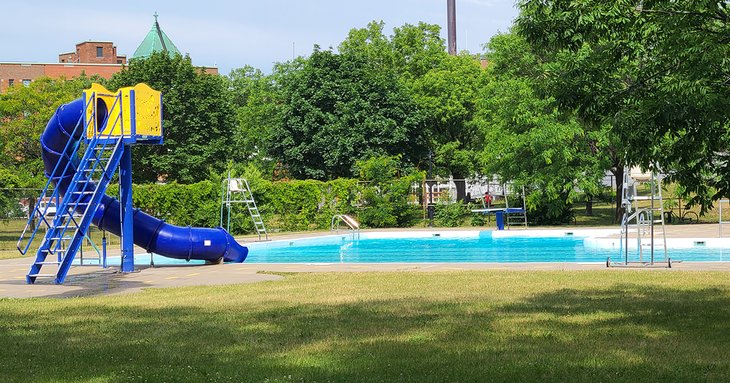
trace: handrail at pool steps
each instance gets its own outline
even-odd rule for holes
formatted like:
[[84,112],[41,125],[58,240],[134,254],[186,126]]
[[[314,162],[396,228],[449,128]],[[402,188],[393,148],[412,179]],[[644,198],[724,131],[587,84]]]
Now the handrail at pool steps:
[[352,217],[348,215],[342,214],[337,214],[332,217],[330,231],[336,231],[339,235],[339,230],[340,222],[344,222],[349,228],[352,232],[353,238],[354,239],[356,235],[359,240],[359,232],[360,226],[358,222]]
[[718,219],[719,227],[719,237],[722,238],[723,236],[723,225],[726,224],[730,224],[730,221],[724,221],[723,218],[723,203],[730,203],[730,199],[720,199],[719,201],[718,199],[719,215]]

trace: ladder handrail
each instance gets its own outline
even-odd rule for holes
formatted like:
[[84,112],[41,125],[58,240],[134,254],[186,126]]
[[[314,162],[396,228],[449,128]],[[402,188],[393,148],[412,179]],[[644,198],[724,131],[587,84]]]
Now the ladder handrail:
[[[624,169],[622,189],[622,199],[621,203],[624,211],[621,221],[621,239],[619,245],[619,256],[623,255],[622,259],[623,265],[629,265],[629,239],[634,233],[636,237],[639,263],[646,265],[654,265],[655,261],[656,238],[657,234],[662,236],[664,259],[670,262],[667,251],[663,199],[661,185],[663,176],[654,169],[648,177],[642,174],[641,178],[635,179],[632,172],[628,169]],[[637,188],[638,182],[649,182],[649,195],[639,195]],[[641,242],[648,239],[649,243],[650,258],[648,264],[644,259],[644,250]],[[649,201],[649,206],[641,206],[640,201]],[[611,262],[609,257],[606,265],[617,264]]]
[[[66,164],[61,174],[57,174],[60,166],[61,161],[57,162],[43,189],[30,214],[27,222],[17,242],[16,247],[22,255],[26,254],[33,242],[39,229],[41,223],[45,223],[47,228],[51,226],[45,218],[49,206],[47,203],[42,213],[40,210],[40,204],[44,199],[52,182],[56,179],[60,180],[67,174],[69,167],[73,167],[73,159],[77,156],[81,140],[73,140],[69,139],[66,143],[61,155],[67,157]],[[39,219],[25,247],[21,249],[21,244],[36,214],[38,214]],[[58,200],[59,189],[54,186],[52,194],[49,198],[51,200],[56,199],[56,215],[59,211],[60,203]],[[83,124],[84,118],[83,114],[77,122],[71,136],[74,135],[80,126],[87,128],[86,124]],[[71,153],[69,155],[69,147],[72,147]],[[85,101],[85,109],[89,106]]]
[[[34,282],[48,255],[55,254],[58,258],[57,262],[56,283],[62,283],[77,251],[85,238],[89,238],[87,231],[99,202],[112,178],[120,157],[120,150],[123,151],[123,137],[111,134],[119,122],[124,123],[121,114],[121,97],[117,96],[110,110],[118,110],[116,117],[112,119],[111,113],[105,114],[101,127],[108,127],[111,121],[111,128],[100,132],[97,125],[96,93],[92,94],[85,106],[83,118],[86,118],[91,107],[91,117],[84,126],[87,130],[83,131],[88,141],[84,154],[76,167],[76,171],[57,209],[53,222],[36,254],[36,259],[27,276],[28,283]],[[92,126],[94,131],[89,139],[88,126]],[[112,153],[105,157],[107,151]],[[71,230],[73,235],[67,235]],[[76,218],[77,213],[81,218]],[[69,241],[67,247],[65,241]]]
[[351,230],[355,231],[359,231],[360,227],[359,223],[355,219],[348,215],[344,214],[337,214],[332,217],[331,224],[331,231],[339,230],[339,222],[341,221],[345,223]]
[[719,214],[718,219],[719,231],[718,235],[721,239],[723,235],[723,224],[727,224],[730,223],[730,221],[723,221],[723,203],[730,203],[730,199],[719,199],[718,202]]
[[[231,178],[230,171],[227,178],[222,181],[223,193],[222,193],[220,222],[222,228],[224,219],[223,216],[226,206],[228,215],[225,229],[230,232],[231,203],[245,203],[254,225],[260,241],[263,235],[268,241],[268,233],[262,216],[259,210],[247,179],[243,178]],[[234,199],[234,193],[240,194],[243,199]],[[231,185],[235,183],[236,187],[233,191]]]
[[[62,200],[60,205],[57,205],[57,212],[54,218],[54,227],[61,226],[64,212],[59,214],[62,207],[66,208],[73,198],[82,198],[83,194],[78,197],[73,197],[75,190],[67,190]],[[90,160],[91,154],[94,150],[87,150],[79,164],[79,168],[74,175],[70,185],[78,184],[81,179],[87,176],[84,171],[86,169],[81,169],[82,165]],[[100,153],[92,155],[96,160],[92,165],[92,172],[96,171],[98,165],[102,157],[101,156],[108,146],[106,140]],[[96,146],[102,137],[99,133],[96,126],[94,126],[94,135],[88,144],[87,149]],[[60,234],[60,238],[64,236],[68,230],[70,223],[73,221],[77,229],[78,225],[73,218],[73,211],[68,215],[72,218],[66,222]],[[95,92],[90,99],[92,102],[93,110],[91,121],[96,125],[96,109]],[[103,139],[108,140],[111,136],[114,127],[119,120],[118,117],[114,122],[112,129],[108,129],[108,131]],[[110,115],[108,113],[101,125],[103,126],[108,125]],[[121,99],[118,95],[110,111],[115,109],[114,108]],[[115,140],[115,150],[121,141],[122,140]],[[88,205],[82,217],[83,220],[88,210]],[[96,183],[94,193],[98,190],[99,184]],[[83,191],[86,191],[86,184]],[[109,169],[104,169],[105,173]]]

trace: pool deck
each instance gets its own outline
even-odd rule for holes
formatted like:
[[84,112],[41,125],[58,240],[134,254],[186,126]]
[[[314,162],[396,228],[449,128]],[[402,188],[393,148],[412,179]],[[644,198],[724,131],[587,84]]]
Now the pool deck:
[[[254,283],[277,280],[283,277],[266,272],[430,272],[479,270],[558,270],[573,271],[606,269],[605,263],[375,263],[279,264],[257,264],[253,263],[210,265],[170,265],[140,268],[132,273],[120,273],[117,267],[101,268],[97,266],[72,267],[64,285],[55,285],[51,279],[38,280],[34,285],[25,284],[25,275],[32,261],[31,256],[0,261],[0,298],[18,298],[41,297],[57,298],[135,293],[147,288],[157,288]],[[649,272],[714,271],[730,272],[730,262],[687,262],[673,264],[671,269],[666,267],[640,268],[610,268],[618,272]],[[693,225],[667,225],[667,236],[671,238],[719,238],[718,224],[697,224]],[[315,236],[330,235],[330,231],[279,235],[272,235],[271,239],[290,239]],[[464,230],[464,228],[450,229],[412,229],[433,231]],[[252,236],[238,240],[243,243],[254,240]],[[585,228],[568,227],[559,229],[574,231]]]

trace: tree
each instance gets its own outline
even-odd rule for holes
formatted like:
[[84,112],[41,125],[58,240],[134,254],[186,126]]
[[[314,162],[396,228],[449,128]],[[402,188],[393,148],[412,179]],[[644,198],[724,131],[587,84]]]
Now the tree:
[[536,50],[556,58],[548,80],[561,86],[552,86],[552,93],[564,109],[577,110],[580,119],[610,126],[616,141],[626,146],[620,155],[627,165],[640,165],[645,168],[657,167],[695,194],[691,202],[708,207],[713,199],[730,195],[730,163],[728,156],[730,137],[728,133],[730,93],[730,68],[727,63],[730,47],[728,43],[730,12],[725,1],[620,0],[608,2],[600,0],[577,1],[521,0],[519,4],[521,13],[517,21],[518,30]]
[[607,159],[598,149],[602,143],[598,136],[576,120],[572,113],[564,113],[558,110],[553,98],[541,96],[540,78],[546,66],[521,37],[512,33],[496,35],[488,44],[489,84],[482,90],[480,111],[477,119],[482,129],[485,144],[481,160],[487,173],[500,175],[502,179],[512,181],[527,189],[527,206],[535,213],[531,215],[544,223],[565,223],[571,215],[570,204],[580,197],[579,191],[591,194],[597,191],[607,165]]
[[268,167],[272,165],[268,155],[270,143],[271,132],[274,127],[281,124],[280,102],[273,76],[267,76],[261,71],[249,66],[233,70],[229,76],[229,87],[231,92],[232,102],[236,112],[237,127],[233,141],[237,151],[234,155],[234,161],[242,163],[253,163],[260,167]]
[[394,72],[378,66],[359,55],[344,53],[338,54],[316,48],[310,57],[277,67],[275,71],[281,99],[282,124],[273,127],[271,141],[270,154],[283,162],[293,176],[323,179],[355,176],[355,161],[375,156],[402,154],[403,162],[410,163],[422,157],[418,115],[415,107],[404,88],[400,85]]
[[13,172],[17,180],[17,187],[42,187],[45,181],[41,157],[40,136],[45,129],[49,120],[59,106],[82,96],[82,91],[90,86],[92,80],[84,76],[72,80],[60,79],[40,78],[32,82],[28,87],[22,86],[16,86],[9,88],[5,94],[0,94],[0,166]]
[[6,188],[28,188],[33,189],[42,188],[47,181],[44,175],[44,167],[41,157],[40,136],[44,131],[49,120],[59,106],[82,96],[83,89],[88,88],[95,79],[83,75],[73,79],[52,79],[45,77],[34,80],[29,86],[16,86],[9,88],[7,92],[0,95],[0,186],[3,190],[0,194],[0,211],[4,217],[19,215],[19,200],[24,197],[29,198],[29,207],[36,204],[37,191],[12,192]]
[[192,183],[206,179],[210,171],[221,172],[226,168],[228,161],[233,159],[237,149],[234,144],[235,128],[235,112],[231,104],[227,80],[220,76],[205,73],[203,69],[194,67],[189,57],[176,56],[172,57],[163,52],[158,52],[147,58],[131,60],[128,66],[113,76],[107,84],[110,89],[136,85],[143,82],[162,93],[164,110],[163,119],[164,145],[144,146],[134,146],[133,169],[136,182],[154,182],[161,179],[183,183]]
[[451,175],[456,179],[457,199],[465,198],[465,183],[462,179],[473,174],[476,155],[481,145],[481,140],[472,122],[476,107],[477,90],[485,84],[485,74],[477,59],[468,54],[449,56],[446,52],[445,42],[440,36],[440,26],[422,23],[416,25],[406,24],[393,30],[393,36],[387,37],[383,34],[384,23],[371,22],[366,28],[351,30],[347,39],[340,44],[340,51],[361,55],[382,68],[390,68],[398,74],[399,81],[409,92],[416,104],[423,123],[422,128],[429,151],[433,152],[437,172],[443,175]]
[[414,99],[425,116],[425,123],[429,145],[435,153],[435,164],[450,173],[456,181],[457,200],[463,200],[465,196],[465,178],[474,174],[477,154],[481,149],[483,142],[474,123],[477,106],[479,90],[486,85],[486,73],[475,58],[469,55],[445,56],[437,67],[430,69],[421,77],[414,79],[410,85]]

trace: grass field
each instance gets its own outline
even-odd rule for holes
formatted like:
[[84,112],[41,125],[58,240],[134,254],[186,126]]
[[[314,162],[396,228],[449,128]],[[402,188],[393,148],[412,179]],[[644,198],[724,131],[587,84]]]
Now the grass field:
[[615,381],[727,381],[730,377],[730,280],[726,273],[612,270],[593,272],[507,272],[291,274],[279,281],[245,285],[151,290],[136,295],[54,300],[48,299],[0,300],[0,372],[3,382],[182,382],[350,382]]
[[[26,219],[8,219],[6,220],[0,220],[0,260],[5,259],[23,257],[17,249],[18,240],[26,224]],[[39,245],[45,234],[44,227],[39,231],[26,256],[34,256]],[[90,235],[96,246],[100,248],[102,239],[102,232],[92,225],[90,231]],[[107,234],[108,246],[119,246],[119,237],[111,234]],[[95,257],[96,255],[91,245],[85,240],[83,248]],[[20,245],[24,247],[31,232],[27,232],[26,239]]]

